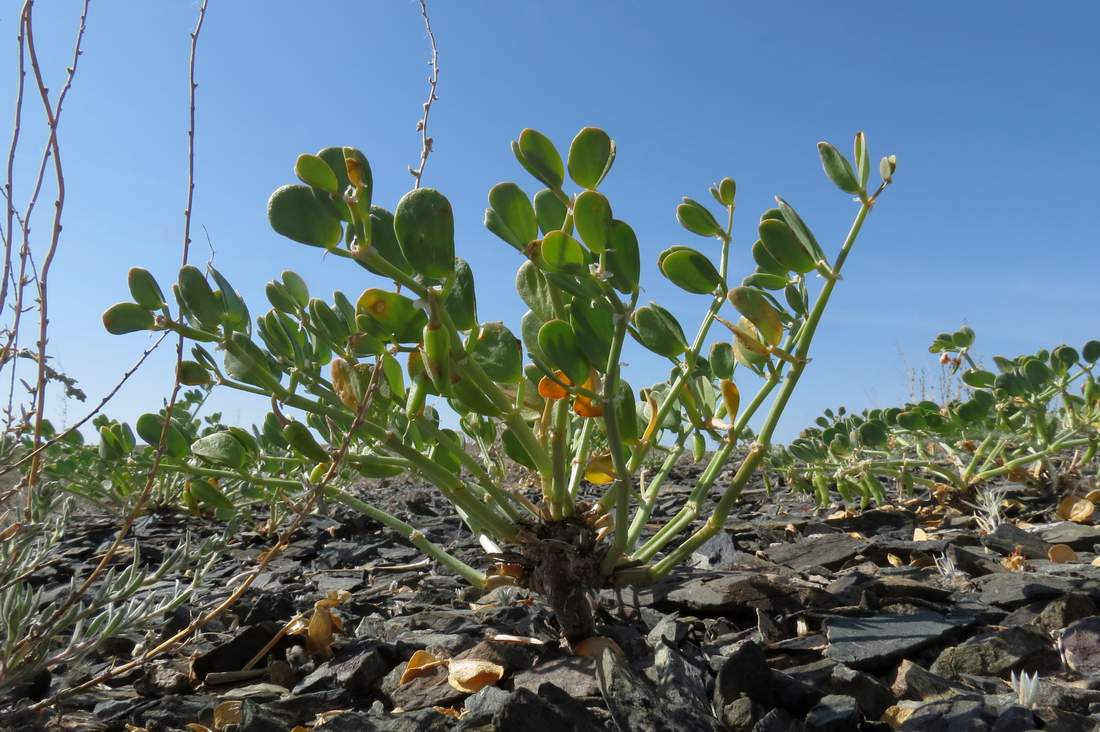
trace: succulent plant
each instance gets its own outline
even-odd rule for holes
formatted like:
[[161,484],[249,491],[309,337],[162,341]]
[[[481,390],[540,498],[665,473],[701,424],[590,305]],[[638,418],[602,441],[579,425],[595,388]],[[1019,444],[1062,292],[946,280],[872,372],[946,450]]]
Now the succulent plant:
[[[736,187],[729,177],[710,187],[716,208],[685,197],[674,213],[687,232],[707,241],[709,247],[671,246],[657,257],[660,273],[700,305],[701,319],[691,338],[668,308],[641,301],[639,238],[599,189],[615,161],[617,146],[605,131],[589,126],[575,136],[564,159],[549,137],[524,129],[511,146],[520,165],[540,184],[534,195],[510,181],[490,189],[484,225],[516,253],[518,293],[527,307],[518,333],[478,312],[472,268],[455,254],[453,209],[441,191],[418,187],[403,196],[391,213],[372,200],[373,179],[367,158],[356,148],[329,148],[299,157],[294,169],[300,182],[281,187],[271,195],[267,214],[276,233],[355,263],[371,273],[369,285],[357,296],[316,297],[293,271],[267,283],[268,311],[254,315],[221,273],[184,266],[172,288],[174,312],[153,276],[142,269],[130,271],[131,301],[110,307],[102,317],[108,332],[171,330],[196,342],[180,379],[254,394],[271,402],[273,411],[252,431],[231,427],[188,443],[171,434],[163,469],[188,476],[194,500],[214,505],[217,480],[289,492],[315,481],[333,459],[334,447],[351,437],[342,477],[414,474],[440,490],[471,530],[496,548],[487,572],[460,562],[411,526],[338,485],[329,485],[326,498],[362,510],[477,586],[523,584],[545,595],[570,642],[590,636],[594,623],[587,593],[599,587],[660,579],[720,529],[737,497],[768,454],[774,431],[808,363],[811,342],[865,219],[894,174],[896,160],[884,158],[882,183],[870,190],[867,141],[857,134],[854,165],[827,142],[818,147],[825,174],[859,206],[850,230],[832,259],[794,208],[781,198],[761,216],[750,244],[732,245]],[[677,514],[653,534],[645,530],[667,474],[689,447],[708,464]],[[620,367],[623,344],[630,337],[670,367],[667,380],[644,386],[627,382]],[[686,536],[739,441],[770,398],[771,405],[706,523]],[[529,470],[542,490],[534,500],[506,480],[499,454]],[[756,396],[743,400],[736,370],[745,368],[764,378]],[[103,438],[108,455],[126,454],[126,430],[108,426]],[[138,437],[157,440],[161,423],[151,414],[138,420]],[[660,451],[665,459],[643,485],[638,470]],[[463,435],[442,425],[439,408],[455,412]],[[730,332],[703,354],[715,323]],[[579,490],[585,479],[599,489],[590,501]],[[730,259],[753,268],[735,280]]]

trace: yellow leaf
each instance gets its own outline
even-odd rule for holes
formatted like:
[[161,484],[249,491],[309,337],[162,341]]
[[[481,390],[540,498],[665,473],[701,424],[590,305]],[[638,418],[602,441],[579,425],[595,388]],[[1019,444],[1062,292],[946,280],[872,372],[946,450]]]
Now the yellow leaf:
[[455,719],[461,719],[467,711],[464,708],[460,709],[453,707],[448,707],[434,706],[433,708],[436,712]]
[[595,485],[605,485],[611,483],[615,478],[612,460],[610,454],[600,454],[592,457],[589,462],[586,469],[585,476],[586,480]]
[[862,541],[867,539],[864,535],[857,531],[847,532],[848,536],[854,539]]
[[887,553],[887,559],[890,564],[895,567],[900,567],[904,565],[904,561],[898,555],[891,553]]
[[201,724],[197,723],[189,723],[185,725],[185,729],[189,732],[212,732],[209,728]]
[[1072,548],[1064,544],[1056,544],[1049,547],[1047,554],[1051,562],[1058,563],[1065,563],[1077,560],[1077,555]]
[[1089,500],[1072,495],[1064,498],[1059,504],[1057,510],[1057,516],[1062,519],[1080,523],[1087,521],[1093,514],[1095,510],[1095,504]]
[[408,662],[400,678],[399,683],[403,685],[416,678],[427,675],[436,668],[446,663],[445,659],[439,659],[426,651],[420,650],[416,650]]
[[230,725],[239,725],[242,720],[242,711],[241,713],[242,702],[238,700],[221,702],[214,709],[213,714],[214,730],[221,730]]
[[1091,564],[1093,566],[1100,567],[1100,556],[1096,556],[1092,561]]
[[1026,560],[1020,547],[1016,547],[1011,554],[1002,560],[1001,564],[1010,571],[1020,571],[1024,569],[1026,565]]
[[1089,501],[1094,504],[1100,503],[1100,489],[1095,489],[1086,494],[1085,499]]
[[913,541],[929,541],[929,536],[925,530],[919,527],[915,527],[913,534]]
[[451,686],[461,692],[473,694],[485,687],[496,683],[504,676],[504,668],[497,664],[487,661],[476,659],[452,659],[449,664],[449,670],[448,681]]

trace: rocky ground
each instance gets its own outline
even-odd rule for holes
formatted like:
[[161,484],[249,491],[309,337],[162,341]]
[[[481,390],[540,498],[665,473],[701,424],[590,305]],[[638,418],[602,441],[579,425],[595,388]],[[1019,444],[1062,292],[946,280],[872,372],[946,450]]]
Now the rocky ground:
[[[679,730],[830,730],[1100,730],[1100,573],[1100,526],[1059,520],[1055,506],[1065,491],[1095,489],[1096,476],[1082,476],[1054,491],[1007,483],[1006,520],[990,534],[979,527],[972,508],[952,497],[903,499],[863,513],[816,509],[803,497],[750,489],[726,529],[660,585],[600,594],[598,632],[609,641],[593,641],[574,656],[562,645],[553,619],[537,597],[514,587],[479,593],[425,560],[413,548],[372,522],[342,510],[314,518],[233,610],[178,652],[89,692],[67,697],[60,708],[30,712],[30,701],[94,676],[184,626],[196,613],[215,604],[270,543],[258,533],[239,530],[199,596],[152,631],[113,640],[102,654],[20,690],[21,698],[1,701],[0,728],[95,730],[417,730]],[[475,566],[485,566],[484,556],[438,495],[422,486],[392,481],[363,487],[378,501]],[[63,593],[71,573],[84,574],[114,533],[117,518],[88,516],[64,540],[63,560],[33,577],[46,606]],[[251,670],[241,671],[298,612],[308,618],[316,601],[338,592],[348,593],[333,612],[344,622],[329,661],[312,658],[301,635],[283,636]],[[176,546],[185,529],[202,536],[220,529],[211,522],[181,515],[157,514],[141,518],[135,532],[149,561]],[[654,518],[655,524],[678,508],[698,470],[686,464],[675,470]],[[1025,672],[1038,674],[1037,688],[1026,706],[1009,679]],[[455,681],[464,659],[489,672],[487,677]],[[1069,545],[1076,557],[1056,563],[1049,558],[1052,544]]]

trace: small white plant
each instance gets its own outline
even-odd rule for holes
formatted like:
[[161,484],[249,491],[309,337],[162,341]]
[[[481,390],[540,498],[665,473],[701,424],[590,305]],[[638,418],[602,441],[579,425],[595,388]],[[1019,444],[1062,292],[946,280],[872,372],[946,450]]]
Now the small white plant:
[[948,578],[965,573],[958,569],[952,557],[944,554],[934,556],[935,563],[939,572],[943,577]]
[[1033,708],[1037,699],[1040,683],[1039,674],[1036,672],[1030,675],[1025,671],[1018,677],[1015,671],[1012,671],[1010,679],[1010,684],[1013,690],[1016,692],[1019,704],[1027,708]]
[[966,503],[979,512],[975,517],[979,527],[984,533],[993,533],[1003,521],[1001,510],[1002,503],[1007,493],[1007,488],[985,486],[977,490],[975,499],[976,503]]

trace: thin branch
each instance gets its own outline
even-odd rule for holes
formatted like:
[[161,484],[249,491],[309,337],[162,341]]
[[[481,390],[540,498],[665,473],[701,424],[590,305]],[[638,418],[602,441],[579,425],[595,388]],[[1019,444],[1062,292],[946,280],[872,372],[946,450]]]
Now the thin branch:
[[25,81],[25,43],[21,21],[17,40],[19,53],[18,68],[18,75],[13,132],[7,160],[6,179],[4,191],[6,202],[6,224],[3,238],[5,257],[2,280],[0,284],[0,314],[6,305],[9,280],[12,276],[12,246],[14,239],[14,219],[17,214],[14,202],[14,163],[19,142]]
[[[125,372],[122,377],[115,385],[101,400],[96,407],[71,426],[18,461],[0,468],[0,477],[20,467],[40,453],[72,434],[97,415],[144,363],[170,333],[166,331],[150,346],[144,350],[138,361]],[[0,506],[7,500],[15,489],[0,497]]]
[[[39,637],[61,618],[74,604],[80,600],[96,580],[101,576],[121,545],[152,494],[153,487],[166,447],[173,412],[180,388],[180,366],[182,362],[184,337],[180,335],[177,345],[177,356],[171,396],[165,410],[161,432],[142,491],[117,532],[114,539],[95,567],[52,613],[47,621],[40,626]],[[188,205],[185,209],[183,259],[185,265],[187,260],[191,214],[191,204],[194,186],[194,98],[197,85],[194,79],[194,61],[199,36],[205,16],[207,0],[200,5],[197,25],[191,35],[191,60],[189,74],[189,93],[191,105],[191,126],[189,130]],[[20,641],[20,647],[36,639],[35,634],[31,634]]]
[[[65,83],[57,99],[56,108],[51,107],[48,90],[44,82],[33,39],[32,16],[32,0],[28,0],[25,16],[25,28],[28,53],[50,130],[49,145],[52,151],[57,191],[50,243],[38,278],[38,306],[39,310],[38,367],[35,403],[34,444],[36,448],[41,444],[41,432],[46,401],[45,389],[46,379],[46,355],[48,324],[48,277],[58,247],[62,226],[61,222],[65,201],[65,182],[58,139],[58,124],[64,100],[72,84],[81,53],[81,45],[86,29],[86,21],[90,0],[84,0],[71,64],[68,69]],[[32,463],[27,477],[28,497],[35,483],[39,465],[36,458]]]
[[421,151],[418,168],[409,167],[409,171],[415,180],[414,190],[421,186],[422,178],[428,158],[433,149],[433,138],[428,135],[428,120],[433,103],[438,99],[436,92],[439,74],[438,53],[435,37],[430,24],[426,0],[418,0],[422,17],[431,48],[431,61],[432,73],[428,80],[429,90],[427,101],[422,105],[423,115],[417,124],[417,129],[421,134]]

